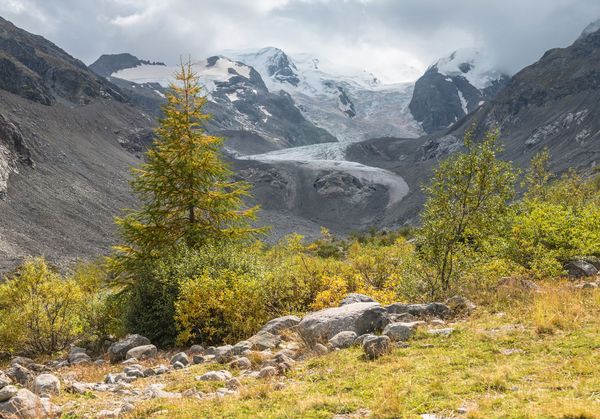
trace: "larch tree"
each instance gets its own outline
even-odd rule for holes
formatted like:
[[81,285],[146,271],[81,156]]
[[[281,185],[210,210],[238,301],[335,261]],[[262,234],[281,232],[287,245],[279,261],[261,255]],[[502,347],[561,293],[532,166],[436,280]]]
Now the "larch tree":
[[233,173],[221,157],[220,150],[223,139],[206,133],[204,123],[212,117],[202,111],[207,99],[202,95],[198,78],[190,61],[182,64],[166,96],[166,103],[163,108],[164,115],[155,131],[155,141],[146,154],[144,163],[133,169],[132,187],[142,206],[137,210],[128,210],[126,216],[115,218],[124,243],[115,247],[116,253],[113,260],[121,270],[128,270],[131,264],[157,256],[171,248],[182,245],[192,248],[201,246],[209,241],[234,240],[249,237],[261,231],[250,224],[256,217],[257,207],[245,207],[243,199],[249,196],[249,183],[242,181],[232,181]]

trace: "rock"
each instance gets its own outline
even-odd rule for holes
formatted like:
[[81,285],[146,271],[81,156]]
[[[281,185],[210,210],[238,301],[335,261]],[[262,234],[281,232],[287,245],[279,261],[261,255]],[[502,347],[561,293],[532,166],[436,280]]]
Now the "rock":
[[259,350],[272,349],[276,348],[282,340],[279,335],[275,335],[269,332],[261,331],[256,334],[247,340],[250,342]]
[[362,347],[362,345],[366,339],[373,337],[376,337],[376,335],[368,333],[359,336],[356,338],[353,344],[354,346],[358,346]]
[[254,347],[253,343],[249,341],[241,341],[239,342],[233,346],[232,351],[233,355],[242,355],[245,351],[250,350]]
[[593,282],[590,282],[582,284],[579,286],[578,287],[584,290],[589,290],[598,288],[598,284],[597,284]]
[[358,293],[350,293],[343,298],[339,306],[343,306],[349,304],[361,302],[372,302],[376,303],[378,301],[376,301],[372,298],[366,295]]
[[232,350],[233,350],[233,346],[229,345],[224,345],[216,348],[215,347],[214,354],[214,358],[216,362],[223,363],[228,362],[232,359],[233,355]]
[[12,357],[10,364],[12,366],[17,364],[27,368],[31,365],[35,363],[32,359],[25,357],[18,356],[13,358]]
[[158,352],[155,345],[149,344],[150,345],[145,345],[132,348],[126,354],[126,359],[134,358],[138,360],[148,359],[155,358]]
[[332,308],[314,312],[304,317],[297,327],[298,331],[302,337],[308,344],[312,346],[321,341],[327,341],[340,332],[345,331],[353,331],[358,335],[368,333],[373,333],[381,330],[388,324],[387,314],[386,310],[377,303],[362,302],[364,303],[353,303],[345,305],[341,307]]
[[231,368],[244,370],[245,369],[251,369],[252,365],[250,360],[245,357],[241,357],[232,361],[228,364]]
[[61,409],[51,403],[46,399],[42,399],[27,389],[21,389],[11,398],[4,402],[0,403],[0,417],[12,417],[24,419],[36,419],[42,417],[61,417]]
[[161,383],[155,383],[157,384],[152,384],[145,389],[144,392],[145,395],[150,398],[180,398],[182,397],[181,393],[167,392],[163,390],[165,385]]
[[452,297],[445,301],[445,304],[453,311],[455,315],[462,314],[469,314],[476,309],[476,305],[464,297],[457,295]]
[[172,357],[170,361],[171,365],[176,365],[174,364],[178,362],[185,366],[189,365],[189,359],[186,353],[184,352],[180,352]]
[[134,367],[129,367],[125,368],[124,372],[128,377],[141,378],[145,377],[145,375],[143,371],[141,366],[138,366]]
[[592,264],[582,259],[575,259],[566,263],[565,268],[569,276],[575,278],[594,276],[598,274],[598,269]]
[[301,319],[296,316],[290,315],[273,319],[266,323],[260,331],[263,332],[267,332],[276,335],[280,334],[283,331],[292,328],[296,326],[300,323]]
[[8,376],[2,371],[0,371],[0,389],[1,389],[6,386],[11,384],[12,382],[11,378]]
[[395,303],[386,307],[387,312],[390,314],[402,314],[407,313],[416,317],[429,317],[448,318],[452,313],[449,307],[443,303],[435,302],[424,304],[411,304]]
[[155,374],[157,375],[161,375],[167,373],[169,370],[167,366],[163,365],[160,365],[154,369]]
[[132,379],[135,379],[135,377],[128,377],[127,374],[123,373],[114,374],[112,373],[108,373],[104,380],[104,383],[109,384],[116,384],[122,381],[128,382]]
[[258,374],[258,378],[266,378],[273,377],[278,375],[278,369],[272,366],[266,366],[261,369]]
[[151,377],[157,375],[156,371],[152,368],[146,368],[143,372],[143,376],[146,377]]
[[8,385],[0,389],[0,402],[4,402],[8,400],[16,395],[18,391],[18,388],[12,385]]
[[108,355],[111,362],[115,363],[126,359],[127,352],[131,349],[137,347],[151,344],[150,340],[147,338],[138,334],[132,334],[134,335],[129,335],[125,338],[119,341],[112,344],[108,349]]
[[33,386],[33,391],[37,394],[41,396],[60,395],[61,385],[59,379],[55,376],[51,374],[41,374],[35,378]]
[[184,369],[185,367],[186,366],[182,363],[178,361],[177,361],[172,364],[173,369],[176,370]]
[[207,356],[208,355],[216,355],[216,347],[212,346],[211,346],[207,348],[205,352]]
[[407,312],[403,313],[395,314],[396,313],[389,314],[389,319],[390,317],[391,322],[411,322],[416,320],[416,317],[411,314]]
[[204,352],[204,347],[200,345],[194,345],[190,347],[189,351],[188,351],[190,355],[194,355],[201,354]]
[[233,390],[238,389],[241,387],[241,383],[236,377],[229,379],[226,383],[227,388],[231,389]]
[[344,331],[337,334],[329,340],[329,342],[333,348],[338,349],[343,349],[351,347],[357,337],[356,333],[352,331]]
[[33,381],[34,377],[34,373],[25,367],[18,364],[14,364],[6,371],[6,375],[12,379],[15,382],[23,386],[27,386]]
[[139,363],[138,359],[136,358],[130,358],[123,361],[120,363],[123,365],[135,365]]
[[228,371],[224,370],[219,370],[221,371],[210,371],[200,376],[196,377],[197,382],[198,381],[222,381],[224,382],[229,380],[232,378],[232,374]]
[[430,321],[430,324],[436,326],[442,326],[446,324],[446,322],[440,319],[434,319]]
[[428,332],[430,335],[434,335],[446,337],[450,336],[454,331],[456,329],[452,328],[444,328],[442,329],[432,329],[428,330]]
[[205,357],[201,355],[195,354],[192,357],[192,363],[196,365],[196,364],[200,364],[204,362],[205,361]]
[[68,360],[69,364],[74,365],[91,362],[91,358],[86,352],[85,348],[76,347],[72,347],[70,351],[68,356]]
[[324,355],[328,353],[329,351],[329,350],[325,345],[318,343],[316,344],[315,344],[313,348],[314,352],[318,355]]
[[411,323],[391,323],[383,330],[383,335],[388,336],[391,340],[395,342],[408,340],[414,333],[414,328]]
[[384,336],[374,336],[366,338],[363,343],[362,348],[366,356],[370,359],[375,359],[385,354],[389,353],[392,349],[391,339],[387,336],[383,335]]

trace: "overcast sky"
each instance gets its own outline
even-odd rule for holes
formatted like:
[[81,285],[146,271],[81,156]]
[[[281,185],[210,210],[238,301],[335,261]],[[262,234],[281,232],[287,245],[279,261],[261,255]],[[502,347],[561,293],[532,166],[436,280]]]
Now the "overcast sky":
[[547,49],[569,45],[589,22],[600,18],[600,0],[0,0],[0,14],[22,28],[44,36],[88,64],[104,53],[130,52],[141,58],[175,63],[181,54],[204,58],[226,49],[246,49],[275,46],[292,53],[306,52],[327,58],[343,67],[359,68],[371,71],[387,82],[405,81],[416,77],[432,62],[458,48],[477,47],[484,48],[505,71],[514,72],[538,59]]

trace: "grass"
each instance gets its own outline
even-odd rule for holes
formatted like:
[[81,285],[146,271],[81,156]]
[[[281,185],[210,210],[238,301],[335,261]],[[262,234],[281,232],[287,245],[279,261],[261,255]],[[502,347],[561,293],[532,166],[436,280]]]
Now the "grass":
[[[132,416],[138,418],[302,418],[361,417],[366,414],[376,418],[411,418],[433,413],[441,417],[496,418],[600,418],[600,290],[580,291],[564,283],[543,285],[539,292],[525,293],[521,290],[506,294],[493,310],[482,307],[469,319],[453,325],[455,331],[450,337],[432,336],[421,330],[410,343],[410,347],[397,349],[392,353],[373,361],[366,361],[358,348],[339,351],[298,363],[295,369],[286,376],[284,389],[276,389],[277,378],[271,381],[244,379],[240,395],[217,400],[175,399],[142,402]],[[179,372],[163,377],[136,381],[136,386],[147,386],[151,380],[165,382],[169,391],[180,391],[193,387],[206,391],[216,384],[195,382],[194,377],[210,366],[198,366],[191,372]]]

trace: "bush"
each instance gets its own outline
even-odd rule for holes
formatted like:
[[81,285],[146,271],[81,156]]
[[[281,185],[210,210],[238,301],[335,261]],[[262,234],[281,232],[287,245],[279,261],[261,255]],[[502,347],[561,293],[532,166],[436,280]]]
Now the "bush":
[[84,324],[80,311],[84,298],[82,290],[73,279],[64,279],[41,258],[27,260],[4,284],[0,285],[0,349],[8,351],[25,351],[37,354],[51,354],[67,347],[76,339],[82,335]]

